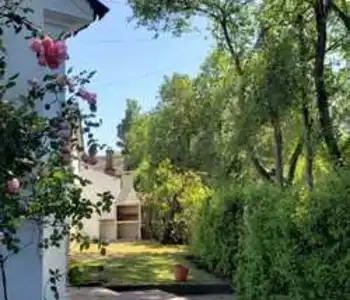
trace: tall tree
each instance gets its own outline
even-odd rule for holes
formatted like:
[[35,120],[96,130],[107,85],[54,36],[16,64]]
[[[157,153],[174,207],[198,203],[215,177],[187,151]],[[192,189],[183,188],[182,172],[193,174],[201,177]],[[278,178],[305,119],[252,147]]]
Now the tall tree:
[[126,154],[125,155],[129,153],[126,136],[127,132],[131,129],[132,124],[140,114],[141,110],[141,108],[137,100],[131,99],[127,99],[126,102],[126,108],[124,117],[121,121],[117,126],[117,139],[118,137],[117,146],[122,149],[122,154]]

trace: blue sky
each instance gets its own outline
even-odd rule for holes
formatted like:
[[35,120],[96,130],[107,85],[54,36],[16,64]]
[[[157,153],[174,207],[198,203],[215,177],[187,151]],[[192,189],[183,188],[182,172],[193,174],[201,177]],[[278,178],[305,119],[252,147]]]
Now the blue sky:
[[[205,32],[200,33],[196,32],[190,33],[180,38],[174,38],[168,34],[161,35],[157,40],[152,39],[153,33],[141,28],[136,28],[135,23],[127,23],[127,17],[131,16],[131,10],[127,5],[117,0],[104,0],[111,10],[102,21],[97,22],[81,33],[74,39],[69,42],[70,65],[74,66],[75,70],[97,70],[97,74],[88,89],[98,94],[98,114],[103,120],[103,125],[96,131],[96,135],[100,142],[116,149],[116,125],[123,117],[125,108],[126,98],[137,98],[144,111],[155,107],[158,88],[162,81],[164,76],[177,72],[195,75],[200,65],[211,49],[211,41],[205,38]],[[202,22],[198,22],[198,26],[203,26]]]

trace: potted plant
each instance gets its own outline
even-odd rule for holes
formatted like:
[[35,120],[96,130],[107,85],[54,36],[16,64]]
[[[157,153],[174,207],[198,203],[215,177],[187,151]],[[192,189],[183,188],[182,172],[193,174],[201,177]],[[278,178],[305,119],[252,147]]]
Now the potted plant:
[[176,281],[180,281],[184,282],[187,281],[188,277],[189,269],[186,267],[180,264],[176,264],[174,267],[174,271],[175,279]]

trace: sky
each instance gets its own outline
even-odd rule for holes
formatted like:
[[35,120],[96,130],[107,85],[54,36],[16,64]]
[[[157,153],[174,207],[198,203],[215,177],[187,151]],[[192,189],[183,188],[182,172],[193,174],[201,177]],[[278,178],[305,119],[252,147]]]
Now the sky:
[[[100,143],[105,144],[117,150],[116,145],[116,127],[123,117],[127,98],[133,98],[138,100],[143,110],[148,111],[156,105],[158,89],[165,75],[170,75],[175,72],[188,74],[194,76],[198,71],[201,64],[212,48],[212,41],[206,38],[206,33],[193,32],[176,39],[169,34],[163,34],[157,39],[153,39],[154,33],[150,32],[143,28],[136,28],[135,22],[130,23],[126,20],[132,13],[130,8],[120,0],[102,0],[110,8],[110,12],[100,21],[95,23],[80,33],[68,43],[69,49],[70,63],[76,71],[86,70],[97,70],[94,80],[86,87],[89,91],[98,93],[98,115],[103,121],[103,125],[94,132]],[[195,25],[202,28],[206,24],[202,21],[198,20]]]

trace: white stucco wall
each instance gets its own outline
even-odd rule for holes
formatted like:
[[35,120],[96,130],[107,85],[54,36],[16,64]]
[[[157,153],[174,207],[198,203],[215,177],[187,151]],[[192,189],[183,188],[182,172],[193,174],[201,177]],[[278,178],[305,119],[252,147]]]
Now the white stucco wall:
[[[44,251],[42,257],[42,299],[49,300],[54,300],[54,293],[51,291],[49,283],[50,279],[50,269],[54,270],[58,269],[62,275],[64,275],[56,285],[61,299],[65,299],[66,291],[67,258],[67,247],[68,237],[66,237],[61,242],[61,247],[52,247]],[[44,31],[54,38],[56,37],[66,29],[62,26],[56,24],[52,24],[44,17]],[[41,113],[49,117],[53,117],[61,108],[59,103],[55,103],[55,106],[52,105],[49,111],[45,110],[44,106],[46,102],[52,102],[51,96],[47,95],[46,99],[41,104],[38,109]],[[52,228],[48,226],[43,229],[43,238],[49,238],[52,233]],[[65,65],[61,65],[57,72],[58,73],[65,74]],[[58,97],[59,102],[65,101],[65,94],[61,93]],[[41,70],[44,72],[45,68]]]
[[88,180],[93,183],[83,188],[83,197],[90,200],[94,203],[101,200],[101,198],[97,196],[98,193],[102,193],[106,191],[110,191],[115,199],[110,212],[103,213],[101,217],[98,214],[94,213],[90,219],[86,219],[83,221],[84,225],[83,232],[91,238],[99,238],[100,231],[99,220],[116,220],[116,200],[118,195],[120,191],[120,184],[119,180],[101,172],[91,169],[82,167],[80,170],[79,175],[84,178]]
[[[52,248],[41,252],[36,248],[41,238],[49,236],[51,228],[40,229],[29,222],[25,222],[22,229],[19,232],[19,237],[22,242],[22,248],[20,253],[11,256],[8,260],[6,266],[8,295],[10,300],[21,300],[25,299],[34,300],[53,300],[54,296],[51,292],[47,284],[49,277],[49,268],[59,269],[62,274],[66,275],[67,257],[67,241],[63,241],[61,247],[57,249]],[[23,4],[32,8],[35,13],[30,16],[30,20],[35,24],[43,28],[52,34],[56,34],[63,29],[72,28],[77,28],[92,21],[92,12],[90,8],[84,0],[25,0]],[[20,72],[16,87],[10,91],[6,96],[8,100],[15,101],[19,95],[25,92],[28,87],[27,81],[34,77],[41,78],[46,70],[38,65],[35,56],[28,48],[28,41],[23,38],[27,34],[24,30],[20,35],[14,35],[13,30],[6,30],[4,34],[5,45],[8,51],[7,62],[7,74],[10,75]],[[66,281],[64,276],[58,286],[60,293],[60,299],[67,299],[66,290]],[[54,22],[44,22],[44,15],[47,17],[55,17]],[[40,112],[47,115],[49,113],[43,109],[44,104],[38,106]],[[3,288],[0,281],[0,299],[4,299],[2,292]],[[47,14],[48,11],[51,12],[55,11],[61,14]],[[64,73],[65,68],[63,67],[58,71]],[[66,13],[68,17],[62,17],[62,13]],[[0,246],[0,251],[6,254],[2,248]],[[49,114],[55,113],[53,108]],[[55,108],[59,109],[59,105]]]
[[[9,299],[13,300],[32,299],[41,299],[42,293],[42,288],[41,284],[42,278],[42,257],[38,251],[37,246],[41,234],[40,230],[27,221],[19,232],[19,237],[21,240],[22,250],[17,254],[11,256],[6,263],[7,284]],[[32,54],[28,48],[28,41],[24,39],[25,31],[15,36],[12,30],[5,30],[4,38],[6,47],[8,52],[7,61],[7,74],[12,75],[20,71],[20,75],[17,80],[17,86],[7,94],[7,99],[15,101],[17,96],[27,90],[27,80],[40,73],[40,68],[37,64]],[[43,26],[43,8],[42,10],[43,1],[39,0],[31,1],[29,0],[25,3],[31,5],[35,12],[30,18],[36,25]],[[0,299],[5,299],[2,294],[3,288],[0,280]]]

